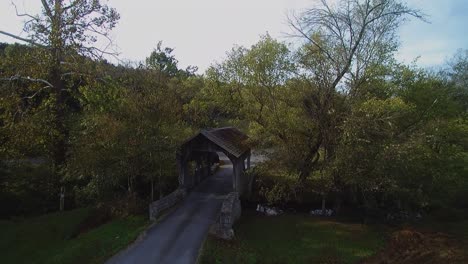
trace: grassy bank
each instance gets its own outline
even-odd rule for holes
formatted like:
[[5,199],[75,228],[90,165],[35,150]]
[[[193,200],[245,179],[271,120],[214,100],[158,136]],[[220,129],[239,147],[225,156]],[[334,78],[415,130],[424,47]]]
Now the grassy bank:
[[134,216],[121,219],[117,219],[81,234],[76,235],[79,226],[88,216],[92,211],[88,209],[78,209],[76,210],[51,214],[19,221],[0,221],[0,251],[2,254],[2,263],[97,263],[101,263],[134,240],[147,224],[146,218],[142,216]]
[[205,243],[200,263],[355,263],[362,259],[375,254],[384,244],[386,233],[379,229],[358,224],[336,222],[324,219],[319,219],[304,215],[284,215],[277,217],[269,217],[258,215],[254,212],[243,212],[243,216],[235,227],[236,239],[231,242],[225,242],[209,237]]

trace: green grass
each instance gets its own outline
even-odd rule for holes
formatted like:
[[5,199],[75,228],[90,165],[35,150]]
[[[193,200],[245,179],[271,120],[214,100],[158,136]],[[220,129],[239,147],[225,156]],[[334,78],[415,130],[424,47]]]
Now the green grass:
[[73,238],[71,238],[76,231],[78,226],[89,214],[92,211],[88,209],[78,209],[72,211],[50,214],[38,217],[23,220],[19,222],[5,221],[0,221],[0,241],[1,263],[101,263],[134,240],[147,224],[146,218],[142,216],[135,216],[114,220]]
[[253,212],[243,212],[241,219],[235,227],[236,239],[230,243],[210,237],[206,240],[200,260],[201,263],[355,263],[364,258],[373,255],[384,246],[386,233],[376,228],[357,224],[336,222],[331,220],[313,218],[306,215],[284,215],[277,217],[260,216]]

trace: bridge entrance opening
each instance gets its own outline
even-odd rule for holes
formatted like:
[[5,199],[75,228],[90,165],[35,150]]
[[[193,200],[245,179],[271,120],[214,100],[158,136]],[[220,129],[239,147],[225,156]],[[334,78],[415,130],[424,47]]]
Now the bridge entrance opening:
[[244,171],[250,167],[250,162],[251,150],[247,143],[248,137],[238,129],[231,127],[204,130],[194,136],[186,141],[181,145],[177,154],[177,160],[179,171],[179,183],[182,188],[189,189],[193,188],[206,178],[212,174],[214,165],[219,162],[226,163],[228,159],[232,164],[232,190],[238,192],[240,196],[249,190],[249,179],[244,175]]

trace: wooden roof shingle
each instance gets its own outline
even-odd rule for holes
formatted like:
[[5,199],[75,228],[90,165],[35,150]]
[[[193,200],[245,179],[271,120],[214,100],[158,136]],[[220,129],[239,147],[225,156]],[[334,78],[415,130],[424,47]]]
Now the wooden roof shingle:
[[245,134],[236,128],[232,127],[225,127],[221,128],[205,130],[199,132],[211,141],[232,155],[238,158],[250,150],[250,148],[247,143],[249,137]]
[[185,141],[181,146],[188,144],[201,136],[205,138],[218,146],[228,153],[232,155],[237,158],[240,157],[251,149],[247,143],[248,136],[236,128],[232,127],[222,127],[224,128],[208,129],[202,130],[202,131]]

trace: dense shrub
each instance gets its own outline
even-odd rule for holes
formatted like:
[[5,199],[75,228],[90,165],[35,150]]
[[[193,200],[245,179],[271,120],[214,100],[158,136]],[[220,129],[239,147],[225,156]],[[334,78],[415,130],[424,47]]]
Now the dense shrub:
[[251,200],[256,202],[265,203],[271,206],[284,206],[289,203],[297,201],[298,197],[295,187],[296,187],[297,175],[281,170],[270,169],[267,164],[263,164],[257,167],[256,167],[250,172],[255,178],[255,182],[253,186],[253,194]]
[[7,165],[4,164],[0,172],[0,217],[3,218],[14,215],[21,215],[25,216],[39,214],[51,211],[57,210],[59,206],[59,191],[60,187],[57,184],[57,176],[53,174],[50,166],[43,164],[39,165],[35,165],[23,162],[11,163]]

